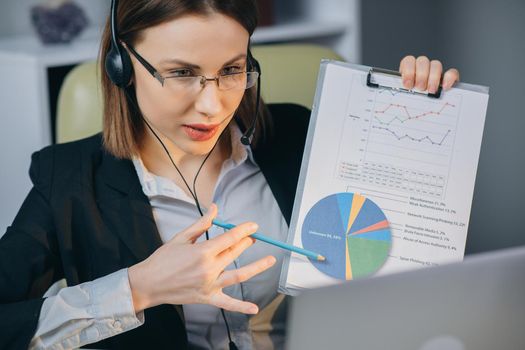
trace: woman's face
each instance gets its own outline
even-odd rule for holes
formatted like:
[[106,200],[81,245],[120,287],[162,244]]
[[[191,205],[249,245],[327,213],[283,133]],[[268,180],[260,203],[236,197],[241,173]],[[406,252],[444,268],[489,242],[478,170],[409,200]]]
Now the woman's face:
[[[166,137],[176,149],[184,154],[201,155],[209,152],[232,118],[243,97],[245,89],[219,90],[215,81],[208,81],[202,89],[198,83],[192,87],[184,88],[177,82],[175,87],[169,78],[163,85],[156,79],[131,55],[133,62],[136,93],[139,106],[144,116],[154,128]],[[227,73],[246,69],[246,56],[249,38],[249,34],[243,26],[231,18],[220,14],[213,14],[205,16],[188,15],[144,30],[139,41],[134,45],[135,50],[163,76],[195,74],[213,78],[222,73]]]

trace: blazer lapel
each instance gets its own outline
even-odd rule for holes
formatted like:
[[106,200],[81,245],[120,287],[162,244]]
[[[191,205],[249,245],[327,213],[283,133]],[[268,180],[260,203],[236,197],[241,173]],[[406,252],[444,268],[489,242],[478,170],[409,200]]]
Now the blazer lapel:
[[98,200],[100,208],[108,213],[107,218],[110,222],[109,226],[113,227],[120,238],[133,254],[138,261],[142,261],[163,244],[153,217],[151,206],[148,199],[143,192],[132,162],[126,159],[118,159],[105,153],[102,162],[96,183],[101,187],[98,191]]
[[[151,206],[147,197],[142,190],[141,185],[131,160],[123,159],[118,159],[104,152],[101,168],[96,183],[102,185],[99,194],[99,207],[109,213],[110,226],[116,227],[116,232],[138,261],[142,261],[152,254],[162,243],[153,215]],[[181,305],[173,305],[175,310],[184,323],[184,315]]]

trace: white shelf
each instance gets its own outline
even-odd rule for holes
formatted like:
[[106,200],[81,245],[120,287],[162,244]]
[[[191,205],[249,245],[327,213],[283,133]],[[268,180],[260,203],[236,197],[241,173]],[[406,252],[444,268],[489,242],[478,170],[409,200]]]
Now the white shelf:
[[7,56],[11,59],[17,57],[22,60],[26,59],[37,60],[39,64],[45,67],[52,67],[76,64],[89,60],[96,60],[98,53],[101,33],[99,28],[91,28],[83,32],[80,36],[70,43],[64,44],[43,44],[36,35],[26,35],[9,38],[0,39],[0,57]]
[[[287,0],[287,2],[280,3],[275,7],[277,24],[271,26],[256,28],[252,38],[253,43],[285,42],[294,41],[312,41],[332,48],[347,60],[358,63],[360,62],[360,31],[359,24],[360,0]],[[36,34],[19,35],[14,37],[0,39],[0,57],[18,58],[23,61],[33,61],[45,68],[76,64],[89,60],[95,60],[98,55],[101,33],[101,26],[96,26],[86,30],[70,44],[62,44],[46,45],[40,42]]]
[[[0,56],[7,53],[12,59],[15,55],[22,59],[36,59],[42,66],[51,67],[69,65],[96,59],[98,54],[100,39],[100,29],[93,28],[86,31],[71,43],[45,45],[34,35],[19,36],[6,39],[0,39]],[[343,20],[329,22],[325,21],[302,21],[257,28],[252,37],[252,44],[278,42],[297,41],[328,37],[335,37],[343,35],[349,31],[349,24]]]
[[349,25],[347,22],[339,21],[330,22],[324,21],[315,22],[309,21],[302,21],[275,25],[266,27],[261,27],[256,29],[252,37],[252,43],[278,42],[313,39],[316,38],[338,35],[342,35],[349,30]]

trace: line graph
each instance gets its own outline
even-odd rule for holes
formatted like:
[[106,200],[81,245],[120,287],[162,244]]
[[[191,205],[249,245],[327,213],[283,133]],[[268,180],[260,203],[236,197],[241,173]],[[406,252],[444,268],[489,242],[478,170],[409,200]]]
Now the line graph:
[[342,140],[339,152],[339,161],[336,176],[347,181],[354,181],[411,193],[417,193],[440,197],[444,195],[447,179],[448,170],[453,152],[457,125],[461,107],[461,95],[443,94],[440,99],[431,99],[427,97],[388,90],[368,88],[361,79],[354,79],[351,84],[351,97],[348,102],[346,118],[343,126],[342,135],[347,135],[348,140]]
[[[451,155],[457,121],[459,101],[454,95],[444,100],[431,100],[425,97],[403,94],[391,95],[372,91],[368,92],[372,95],[367,98],[367,103],[364,107],[364,111],[368,116],[369,121],[367,150],[377,153],[390,153],[393,157],[402,149],[414,160],[408,167],[416,169],[421,161],[428,161],[431,154],[432,161],[443,166],[447,166]],[[385,145],[391,146],[385,149]]]
[[445,140],[450,133],[452,131],[449,129],[439,142],[435,141],[427,135],[423,136],[424,137],[416,138],[411,136],[407,134],[405,134],[401,136],[399,135],[394,131],[386,127],[382,127],[374,126],[372,128],[378,129],[380,130],[384,130],[393,135],[398,140],[408,139],[412,141],[420,142],[427,141],[431,143],[429,144],[435,145],[442,146]]
[[436,115],[436,116],[440,115],[446,107],[456,107],[452,103],[445,102],[439,111],[427,111],[423,113],[416,115],[411,115],[406,105],[402,105],[393,103],[390,103],[385,109],[381,110],[376,110],[373,112],[377,115],[378,114],[385,114],[390,108],[396,107],[403,111],[407,118],[402,119],[396,115],[390,122],[386,123],[389,125],[392,122],[396,120],[402,123],[412,120],[417,119],[431,115]]

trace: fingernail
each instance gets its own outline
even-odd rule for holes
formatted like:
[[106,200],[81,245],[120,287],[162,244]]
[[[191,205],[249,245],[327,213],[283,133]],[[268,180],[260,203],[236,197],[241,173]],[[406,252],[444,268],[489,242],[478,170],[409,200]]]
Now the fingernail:
[[258,229],[258,225],[255,223],[251,223],[249,227],[250,230],[252,230],[256,231]]
[[249,313],[253,314],[257,314],[258,312],[258,307],[254,306],[253,306],[249,308],[248,311]]

